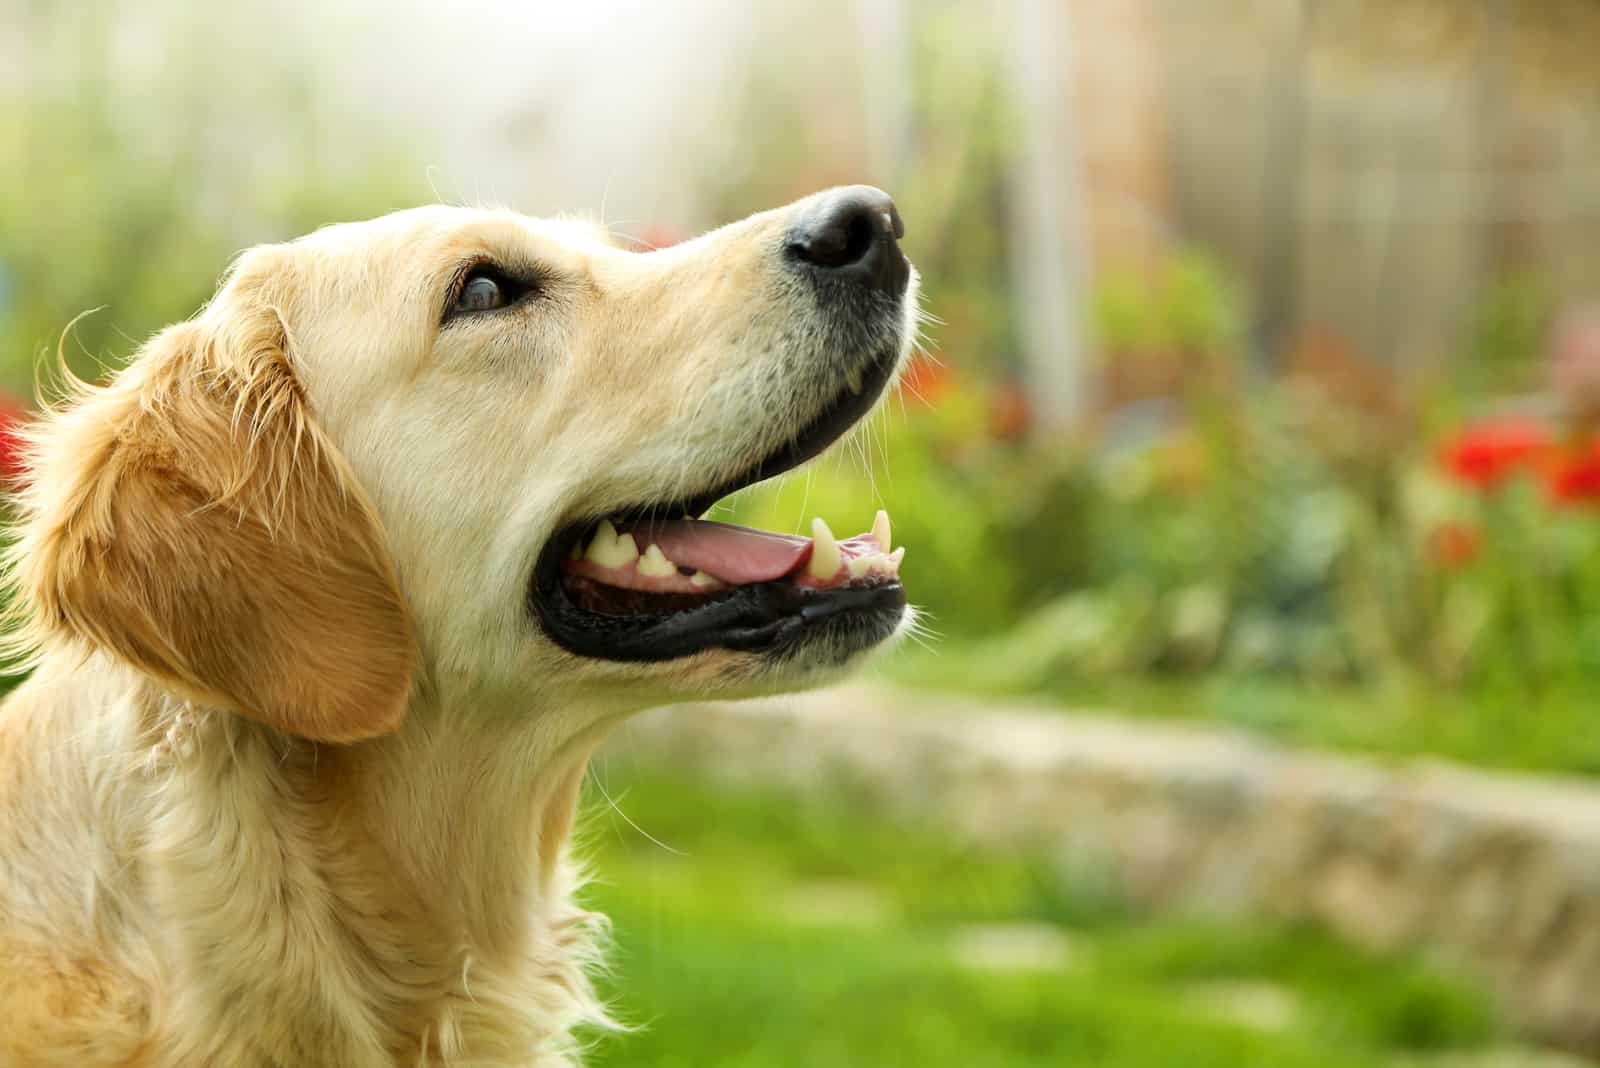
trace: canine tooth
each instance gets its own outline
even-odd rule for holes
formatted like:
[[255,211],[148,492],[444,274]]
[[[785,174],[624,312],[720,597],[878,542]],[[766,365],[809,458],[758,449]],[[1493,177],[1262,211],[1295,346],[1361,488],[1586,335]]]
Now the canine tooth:
[[881,552],[888,552],[891,544],[891,532],[889,515],[886,510],[879,509],[877,512],[871,528],[871,534]]
[[667,558],[657,544],[651,543],[637,562],[637,570],[639,574],[651,577],[663,577],[676,574],[677,568],[675,564]]
[[838,573],[842,560],[842,553],[834,536],[824,520],[819,517],[813,519],[813,550],[808,567],[808,572],[812,577],[822,580],[831,579]]
[[602,563],[614,546],[616,539],[616,531],[608,521],[602,521],[596,531],[584,553],[585,558],[597,563]]
[[719,580],[703,571],[704,570],[696,570],[690,577],[691,584],[698,587],[704,587],[719,584]]
[[612,568],[620,568],[628,565],[638,558],[638,550],[632,534],[618,535],[614,527],[609,520],[602,520],[594,538],[585,555],[587,559],[601,566]]

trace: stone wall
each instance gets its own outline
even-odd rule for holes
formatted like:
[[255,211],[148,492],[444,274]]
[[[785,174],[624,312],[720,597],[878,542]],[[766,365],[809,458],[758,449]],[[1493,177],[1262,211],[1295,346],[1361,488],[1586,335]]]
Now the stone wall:
[[1058,858],[1064,874],[1096,871],[1138,906],[1314,919],[1361,943],[1382,949],[1422,948],[1489,981],[1514,1021],[1531,1035],[1580,1052],[1600,1050],[1600,785],[1485,773],[1428,761],[1391,767],[1278,747],[1251,736],[1213,729],[1064,714],[1057,710],[858,687],[772,701],[679,707],[648,713],[622,731],[609,752],[668,759],[716,778],[822,791],[846,779],[890,810],[940,821],[983,842],[1026,842]]

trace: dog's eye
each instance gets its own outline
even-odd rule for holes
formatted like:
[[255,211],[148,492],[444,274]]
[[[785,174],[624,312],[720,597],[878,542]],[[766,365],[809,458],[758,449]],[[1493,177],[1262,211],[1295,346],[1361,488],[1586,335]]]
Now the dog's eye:
[[504,306],[506,302],[504,291],[498,282],[487,274],[477,273],[467,279],[454,306],[456,312],[485,311]]
[[461,283],[446,319],[459,315],[492,311],[512,305],[528,294],[534,287],[529,283],[520,281],[492,267],[482,266],[473,269]]

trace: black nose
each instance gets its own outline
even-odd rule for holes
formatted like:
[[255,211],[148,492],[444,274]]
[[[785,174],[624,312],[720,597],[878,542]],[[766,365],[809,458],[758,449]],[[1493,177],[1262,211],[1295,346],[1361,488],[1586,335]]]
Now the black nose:
[[795,259],[831,276],[897,295],[905,289],[909,275],[909,265],[896,241],[904,235],[904,225],[891,197],[881,190],[862,185],[830,190],[805,207],[793,223],[787,239],[786,250]]

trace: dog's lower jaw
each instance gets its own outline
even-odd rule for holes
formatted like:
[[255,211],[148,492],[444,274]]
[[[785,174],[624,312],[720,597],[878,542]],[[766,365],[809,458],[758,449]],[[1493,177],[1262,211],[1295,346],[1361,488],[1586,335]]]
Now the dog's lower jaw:
[[84,940],[123,954],[113,965],[143,989],[130,1000],[147,1031],[140,1068],[197,1064],[373,1066],[462,1064],[554,1068],[575,1064],[573,1029],[608,1023],[587,977],[601,920],[573,902],[578,876],[564,849],[572,811],[593,738],[578,736],[556,746],[531,727],[510,738],[505,721],[454,715],[449,730],[427,729],[438,710],[416,709],[414,722],[392,737],[351,747],[319,746],[291,739],[240,717],[187,707],[137,682],[125,699],[96,713],[108,720],[78,734],[103,751],[83,754],[86,765],[124,769],[90,784],[93,806],[119,825],[102,829],[126,882],[96,887]]

